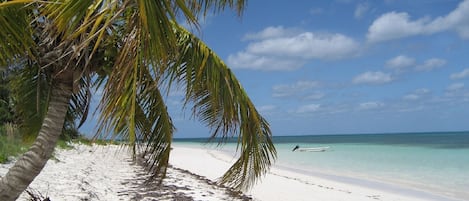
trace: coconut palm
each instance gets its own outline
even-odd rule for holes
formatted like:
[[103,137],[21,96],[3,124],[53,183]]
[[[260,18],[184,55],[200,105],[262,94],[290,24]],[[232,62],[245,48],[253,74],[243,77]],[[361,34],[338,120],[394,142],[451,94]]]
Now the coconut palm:
[[[178,21],[185,20],[193,27],[198,28],[198,16],[203,16],[209,12],[217,12],[230,8],[241,14],[246,4],[244,0],[157,0],[61,0],[49,1],[17,0],[0,3],[0,66],[21,65],[23,74],[18,87],[26,92],[24,98],[20,98],[20,104],[29,105],[28,110],[44,110],[44,115],[24,121],[24,126],[28,127],[40,121],[37,139],[28,152],[21,156],[0,182],[0,200],[15,200],[40,172],[51,155],[63,127],[67,111],[80,118],[82,124],[86,119],[92,88],[97,86],[104,91],[99,107],[100,119],[98,134],[108,134],[127,141],[134,156],[141,152],[146,160],[155,179],[164,178],[168,162],[173,134],[175,129],[164,102],[165,95],[175,86],[185,91],[183,108],[191,108],[193,116],[212,129],[211,137],[224,139],[237,135],[239,158],[223,176],[219,182],[242,190],[253,185],[256,180],[268,170],[276,155],[267,121],[260,115],[234,75],[223,61],[196,36],[179,25]],[[45,96],[44,103],[28,97],[32,95]]]

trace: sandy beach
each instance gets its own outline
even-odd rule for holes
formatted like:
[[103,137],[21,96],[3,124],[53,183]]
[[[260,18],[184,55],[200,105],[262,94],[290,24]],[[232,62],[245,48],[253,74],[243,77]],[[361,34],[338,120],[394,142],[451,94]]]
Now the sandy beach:
[[[411,190],[402,189],[394,187],[387,188],[386,186],[371,186],[374,184],[363,184],[359,182],[349,181],[345,182],[326,178],[298,173],[280,168],[274,166],[268,174],[249,191],[245,193],[250,196],[255,200],[266,201],[283,201],[287,200],[296,201],[318,200],[323,201],[364,201],[368,200],[395,201],[412,201],[435,200],[445,200],[446,198],[432,196],[423,194],[419,194]],[[187,170],[196,174],[204,176],[214,181],[223,174],[236,159],[229,156],[225,153],[211,149],[201,149],[175,146],[170,162],[173,166]]]
[[[178,145],[174,145],[170,161],[171,167],[168,172],[168,177],[159,188],[155,183],[145,183],[149,175],[141,166],[132,162],[131,158],[127,151],[116,145],[100,146],[75,145],[73,149],[63,150],[56,150],[55,157],[48,162],[44,170],[34,181],[28,190],[44,197],[50,197],[51,201],[64,200],[164,200],[250,200],[269,201],[280,200],[285,201],[290,200],[294,201],[307,200],[336,201],[342,200],[353,201],[379,200],[386,201],[405,201],[440,200],[436,198],[415,195],[394,189],[386,189],[349,182],[343,182],[316,176],[306,175],[275,167],[252,189],[243,195],[221,186],[216,185],[215,181],[228,169],[234,158],[220,151],[210,149],[187,147]],[[2,164],[0,168],[0,176],[5,174],[10,164]],[[20,200],[26,200],[30,198],[26,192],[21,195]]]
[[[60,149],[56,149],[53,159],[50,159],[41,173],[33,182],[30,186],[27,191],[32,192],[37,195],[42,195],[42,198],[49,197],[51,201],[80,201],[84,200],[97,201],[108,201],[149,200],[178,200],[182,201],[197,200],[209,200],[213,201],[222,200],[249,200],[249,198],[238,194],[225,187],[218,186],[213,182],[204,178],[181,169],[171,167],[168,170],[167,178],[163,181],[162,186],[158,186],[154,183],[146,183],[149,174],[140,166],[132,161],[128,151],[119,146],[115,145],[100,146],[96,145],[93,146],[73,144],[74,148],[66,150]],[[0,164],[0,176],[4,175],[12,164]],[[31,198],[25,191],[18,200],[25,201]]]

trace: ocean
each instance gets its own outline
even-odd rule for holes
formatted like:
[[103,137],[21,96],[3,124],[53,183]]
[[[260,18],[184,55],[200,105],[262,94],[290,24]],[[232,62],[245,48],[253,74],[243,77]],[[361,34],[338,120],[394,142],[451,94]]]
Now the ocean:
[[[327,178],[366,185],[377,185],[384,189],[419,195],[418,196],[436,195],[449,198],[446,200],[469,200],[469,132],[440,132],[436,133],[414,133],[380,134],[327,135],[291,136],[275,136],[273,139],[279,155],[275,165],[278,167]],[[183,143],[197,146],[216,147],[205,143],[207,139],[177,139],[175,143]],[[297,145],[304,147],[329,147],[325,152],[305,152],[291,151]],[[237,144],[229,141],[222,149],[228,152],[233,152]]]

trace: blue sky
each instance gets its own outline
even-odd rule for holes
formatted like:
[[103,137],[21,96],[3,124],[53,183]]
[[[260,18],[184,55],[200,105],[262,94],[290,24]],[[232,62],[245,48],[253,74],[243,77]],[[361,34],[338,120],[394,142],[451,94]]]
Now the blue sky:
[[[469,1],[447,0],[392,0],[376,1],[332,0],[258,1],[250,0],[242,18],[228,10],[220,14],[206,16],[199,35],[232,69],[260,112],[269,121],[274,135],[299,135],[446,131],[469,130]],[[175,137],[193,137],[208,136],[209,131],[190,117],[191,111],[180,111],[181,96],[176,93],[168,97],[167,102],[178,130]]]

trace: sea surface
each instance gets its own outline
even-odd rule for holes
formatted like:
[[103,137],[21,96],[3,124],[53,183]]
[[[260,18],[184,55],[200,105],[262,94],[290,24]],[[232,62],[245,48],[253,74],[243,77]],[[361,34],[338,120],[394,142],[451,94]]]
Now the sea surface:
[[[376,185],[388,190],[423,195],[438,195],[430,198],[438,200],[469,200],[469,132],[439,132],[437,133],[415,133],[327,135],[293,136],[275,136],[273,139],[278,152],[277,167],[288,169],[327,178],[366,185]],[[207,139],[177,139],[175,143],[182,143],[193,146],[202,146],[216,148],[214,144],[206,143]],[[304,147],[329,147],[325,152],[305,152],[291,151],[297,145]],[[236,148],[236,141],[229,141],[221,149],[228,152],[233,152]]]

